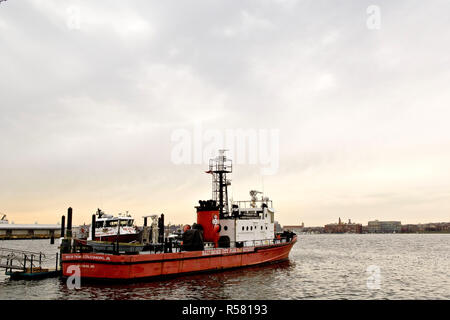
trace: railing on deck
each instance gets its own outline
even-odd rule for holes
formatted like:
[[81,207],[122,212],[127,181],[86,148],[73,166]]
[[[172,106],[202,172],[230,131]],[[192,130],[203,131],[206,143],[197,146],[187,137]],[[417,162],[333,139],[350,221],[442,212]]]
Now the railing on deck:
[[[44,264],[50,261],[52,255],[46,255],[41,252],[35,252],[5,248],[0,247],[0,268],[3,268],[7,271],[20,270],[31,273],[36,272],[41,272]],[[55,256],[56,264],[55,268],[57,271],[58,265],[58,252]]]
[[255,240],[243,241],[245,247],[246,246],[255,246],[253,247],[261,246],[265,246],[269,245],[285,243],[287,242],[287,238],[285,237],[278,239],[273,239]]
[[245,209],[251,209],[258,208],[262,208],[262,204],[265,204],[269,207],[267,208],[272,208],[273,206],[272,200],[266,200],[258,199],[254,201],[251,200],[235,201],[232,202],[232,205],[238,205],[238,206],[240,210]]
[[[226,247],[223,246],[218,248],[230,248],[253,247],[261,247],[278,244],[281,244],[289,242],[292,240],[293,236],[289,237],[283,237],[272,239],[251,240],[245,241],[238,241],[230,242],[230,246]],[[169,241],[165,241],[165,243],[157,244],[147,244],[142,250],[142,252],[159,253],[175,253],[184,251],[182,243],[180,240],[176,240],[172,241],[172,239]],[[92,248],[88,246],[84,245],[78,245],[72,247],[72,252],[83,253],[89,252],[93,252]],[[106,252],[95,251],[98,253],[121,254],[138,254],[138,251],[132,252],[124,252],[113,248],[114,250],[109,250]],[[214,243],[210,242],[204,242],[204,250],[214,249]],[[115,246],[117,244],[111,243],[111,246]]]

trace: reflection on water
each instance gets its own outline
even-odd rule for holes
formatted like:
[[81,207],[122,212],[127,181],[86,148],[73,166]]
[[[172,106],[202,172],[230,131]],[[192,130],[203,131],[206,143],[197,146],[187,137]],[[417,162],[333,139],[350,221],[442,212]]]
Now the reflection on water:
[[[112,299],[116,300],[129,299],[190,299],[197,300],[220,299],[450,299],[450,281],[449,277],[450,265],[450,235],[415,235],[302,235],[290,254],[290,260],[270,265],[238,269],[214,273],[200,274],[162,280],[122,284],[100,283],[83,283],[80,290],[69,290],[64,280],[56,279],[48,279],[37,281],[10,281],[7,276],[0,275],[0,299]],[[55,245],[50,245],[47,240],[25,240],[23,241],[3,241],[0,246],[43,250],[53,254],[57,249]],[[377,276],[367,271],[372,269],[381,271]],[[370,284],[375,282],[379,284],[376,290]]]
[[[90,283],[79,291],[68,290],[63,281],[59,281],[61,292],[70,299],[79,297],[97,299],[115,299],[119,300],[126,299],[192,299],[196,300],[213,299],[236,299],[236,290],[244,290],[248,286],[258,286],[263,289],[261,284],[265,279],[273,277],[275,273],[286,271],[294,266],[295,263],[291,261],[285,261],[272,265],[268,265],[213,273],[199,274],[174,278],[165,280],[132,283],[126,284]],[[244,299],[246,292],[242,292]]]

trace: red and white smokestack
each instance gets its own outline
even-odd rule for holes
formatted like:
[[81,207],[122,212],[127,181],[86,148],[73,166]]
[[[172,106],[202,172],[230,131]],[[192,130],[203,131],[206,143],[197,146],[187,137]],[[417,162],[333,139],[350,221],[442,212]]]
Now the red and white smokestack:
[[200,205],[196,207],[197,211],[197,224],[200,224],[203,228],[203,238],[205,242],[214,242],[215,247],[217,247],[220,234],[221,226],[220,227],[219,209],[215,201],[211,200],[206,201],[199,201]]

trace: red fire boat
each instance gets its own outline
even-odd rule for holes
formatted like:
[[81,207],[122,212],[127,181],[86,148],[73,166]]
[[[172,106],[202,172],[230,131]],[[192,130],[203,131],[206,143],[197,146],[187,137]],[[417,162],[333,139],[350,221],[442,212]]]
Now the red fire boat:
[[66,253],[62,252],[62,266],[63,276],[68,277],[74,274],[74,270],[79,270],[81,277],[87,279],[110,280],[132,280],[220,270],[279,262],[287,259],[292,248],[298,238],[293,232],[275,233],[274,212],[271,199],[254,190],[250,191],[251,201],[228,201],[228,187],[230,183],[226,175],[232,172],[232,164],[221,149],[219,156],[211,160],[208,173],[212,175],[213,183],[212,200],[200,201],[197,207],[197,222],[190,226],[185,226],[181,241],[170,242],[164,239],[164,230],[154,217],[154,224],[148,228],[144,222],[144,230],[149,229],[147,237],[141,236],[141,249],[132,251],[122,250],[138,244],[111,242],[112,250],[101,252],[85,246],[64,247]]

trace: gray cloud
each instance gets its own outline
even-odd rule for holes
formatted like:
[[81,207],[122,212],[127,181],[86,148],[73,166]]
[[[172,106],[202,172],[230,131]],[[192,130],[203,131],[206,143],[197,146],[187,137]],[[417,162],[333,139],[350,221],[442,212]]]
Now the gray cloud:
[[[436,1],[433,6],[420,1],[378,1],[381,11],[381,29],[374,32],[366,27],[368,1],[311,1],[279,0],[247,1],[148,1],[110,2],[10,0],[0,5],[0,116],[1,179],[4,183],[0,197],[5,209],[26,219],[26,210],[53,211],[76,197],[83,209],[94,206],[96,193],[116,204],[117,194],[121,192],[136,200],[122,202],[143,210],[152,199],[148,194],[169,195],[175,188],[184,194],[183,205],[209,195],[209,183],[199,177],[201,166],[175,166],[170,162],[171,134],[177,128],[192,129],[194,121],[202,121],[203,128],[277,128],[281,130],[279,174],[266,180],[265,187],[281,200],[282,222],[293,223],[302,215],[319,222],[310,211],[319,216],[323,200],[314,190],[316,184],[321,184],[324,192],[333,196],[332,205],[349,207],[338,198],[342,191],[360,187],[365,194],[378,194],[379,204],[394,215],[401,207],[385,204],[392,192],[408,195],[410,187],[440,185],[439,193],[447,190],[450,134],[448,124],[450,38],[448,17],[449,1]],[[259,179],[252,166],[242,166],[236,174],[246,186]],[[80,11],[80,29],[69,29],[70,7]],[[157,205],[169,207],[176,219],[184,219],[179,207],[162,200]],[[436,201],[436,220],[444,216],[449,207]],[[307,204],[299,205],[292,195],[300,195]],[[17,198],[26,199],[27,207],[17,206]],[[303,182],[291,188],[285,187],[299,179]],[[419,213],[411,213],[410,220],[420,219]],[[409,218],[407,211],[397,213]],[[420,202],[421,194],[413,194]],[[354,215],[360,214],[355,206]]]

